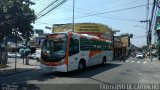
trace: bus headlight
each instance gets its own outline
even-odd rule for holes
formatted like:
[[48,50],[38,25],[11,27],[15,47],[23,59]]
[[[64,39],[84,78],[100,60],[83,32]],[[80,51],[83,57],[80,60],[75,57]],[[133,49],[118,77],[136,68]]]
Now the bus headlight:
[[63,60],[59,62],[59,65],[63,65],[64,64],[64,60]]
[[50,58],[50,54],[49,53],[51,52],[48,51],[44,51],[43,55],[45,56],[49,56]]

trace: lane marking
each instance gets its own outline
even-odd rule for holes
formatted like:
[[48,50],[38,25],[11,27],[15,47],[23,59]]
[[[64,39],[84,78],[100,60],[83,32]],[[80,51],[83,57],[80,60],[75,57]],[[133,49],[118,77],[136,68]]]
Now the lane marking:
[[140,63],[140,61],[137,61],[137,63]]
[[146,64],[148,62],[144,61],[143,63]]

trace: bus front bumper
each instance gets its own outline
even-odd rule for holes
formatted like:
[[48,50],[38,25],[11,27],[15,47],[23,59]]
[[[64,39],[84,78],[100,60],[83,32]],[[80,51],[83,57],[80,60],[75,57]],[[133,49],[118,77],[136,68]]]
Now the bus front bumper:
[[42,70],[56,72],[67,72],[67,65],[65,64],[57,66],[49,66],[42,64],[40,64],[40,67]]

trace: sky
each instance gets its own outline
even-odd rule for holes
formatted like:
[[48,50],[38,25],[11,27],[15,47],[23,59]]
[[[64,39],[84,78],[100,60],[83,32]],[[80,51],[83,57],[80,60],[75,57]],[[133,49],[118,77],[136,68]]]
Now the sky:
[[[146,6],[138,7],[136,6],[146,5],[147,4],[147,0],[75,0],[75,18],[74,22],[77,23],[91,22],[94,23],[101,23],[108,26],[114,30],[120,30],[120,32],[117,32],[116,35],[119,35],[125,33],[133,34],[133,38],[131,39],[131,43],[135,45],[140,47],[144,45],[146,45],[146,23],[142,23],[138,21],[145,20],[146,20]],[[53,24],[59,24],[72,23],[73,9],[73,0],[67,0],[66,2],[59,7],[54,10],[41,18],[35,21],[35,24],[33,24],[35,30],[36,29],[42,29],[47,33],[51,33],[51,30],[49,30],[45,29],[45,26],[52,27]],[[31,0],[36,3],[34,4],[36,5],[32,5],[31,8],[34,9],[36,14],[38,15],[39,12],[49,4],[54,1],[57,1],[55,0]],[[149,19],[151,15],[151,13],[152,5],[150,5],[149,8],[150,9],[149,14]],[[123,9],[130,8],[132,7],[137,7],[137,8],[128,9],[126,10],[121,10]],[[150,1],[154,2],[151,0],[150,0]]]

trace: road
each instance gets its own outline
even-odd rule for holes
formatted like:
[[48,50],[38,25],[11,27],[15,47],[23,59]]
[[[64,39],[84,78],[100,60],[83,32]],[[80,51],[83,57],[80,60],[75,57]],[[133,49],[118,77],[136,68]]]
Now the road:
[[[35,89],[40,90],[38,89],[44,90],[63,89],[67,90],[65,89],[72,90],[70,89],[76,90],[74,89],[82,90],[82,89],[78,88],[78,87],[85,87],[85,89],[83,88],[83,89],[84,90],[93,89],[91,90],[96,90],[100,88],[99,84],[108,84],[106,85],[115,84],[128,84],[149,83],[153,84],[154,83],[160,83],[160,79],[159,77],[160,73],[157,73],[160,71],[159,68],[154,68],[156,67],[152,64],[143,59],[137,59],[131,58],[126,61],[127,62],[114,61],[110,62],[107,64],[103,66],[104,65],[99,65],[87,68],[84,72],[79,72],[75,71],[67,73],[61,73],[45,72],[37,68],[30,71],[12,75],[7,76],[3,77],[0,77],[0,82],[3,83],[3,87],[7,86],[7,84],[17,85],[19,88],[24,89],[24,87],[27,89]],[[16,86],[12,86],[10,87],[14,87]],[[157,72],[154,71],[157,70]],[[153,75],[154,72],[154,77]]]

